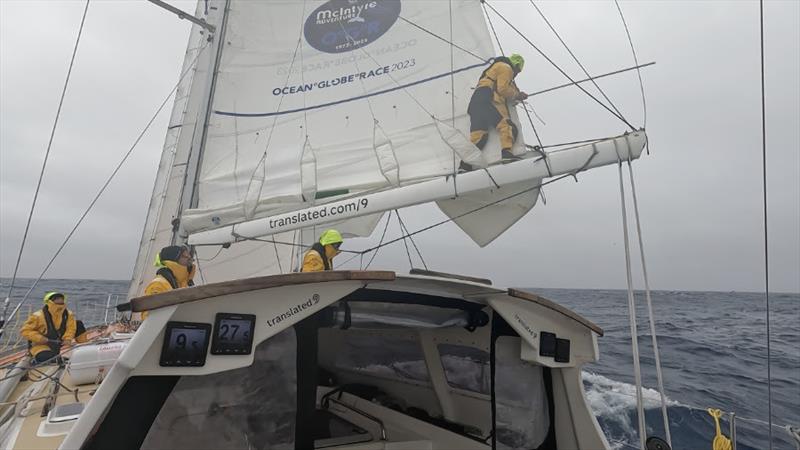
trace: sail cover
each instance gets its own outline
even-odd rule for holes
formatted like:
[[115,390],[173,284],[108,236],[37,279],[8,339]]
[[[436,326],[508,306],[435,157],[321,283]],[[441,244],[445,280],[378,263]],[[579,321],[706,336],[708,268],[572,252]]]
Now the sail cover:
[[459,133],[463,142],[468,135],[469,121],[466,112],[472,89],[494,52],[478,0],[427,1],[413,0],[252,1],[231,0],[224,30],[224,47],[221,54],[198,176],[197,204],[183,213],[182,226],[190,233],[301,208],[343,196],[392,187],[452,173],[461,159],[480,166],[482,155],[476,148],[452,144]]

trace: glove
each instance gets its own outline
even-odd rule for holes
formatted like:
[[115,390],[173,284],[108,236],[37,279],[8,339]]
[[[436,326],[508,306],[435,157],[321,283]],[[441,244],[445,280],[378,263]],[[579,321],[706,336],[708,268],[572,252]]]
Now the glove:
[[523,92],[519,92],[515,98],[518,101],[522,101],[526,100],[529,96],[527,93]]

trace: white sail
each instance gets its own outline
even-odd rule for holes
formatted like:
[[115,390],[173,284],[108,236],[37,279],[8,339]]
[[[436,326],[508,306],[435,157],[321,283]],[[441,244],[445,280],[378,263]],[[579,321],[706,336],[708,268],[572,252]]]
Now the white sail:
[[299,209],[338,195],[348,195],[402,185],[453,173],[460,159],[485,167],[482,154],[468,142],[469,122],[466,111],[473,87],[494,51],[478,0],[431,1],[395,0],[269,1],[231,0],[223,48],[198,178],[198,202],[181,217],[184,231],[192,233]]
[[[208,69],[212,57],[207,40],[208,32],[198,25],[194,25],[191,30],[188,44],[180,74],[186,74],[180,81],[177,89],[151,199],[128,295],[129,298],[140,295],[145,285],[153,278],[155,270],[153,263],[155,256],[161,248],[171,244],[173,239],[173,221],[179,217],[179,205],[186,173],[188,156],[191,149],[192,138],[203,121],[197,117],[202,108],[205,89],[208,83]],[[205,5],[199,1],[194,15],[208,20]]]
[[[643,130],[628,134],[547,154],[546,158],[530,158],[508,164],[492,166],[484,170],[478,170],[453,177],[438,177],[432,180],[386,190],[354,196],[320,205],[196,233],[189,236],[190,244],[204,245],[234,242],[242,238],[250,238],[269,235],[329,223],[333,220],[344,220],[427,202],[441,201],[455,198],[454,203],[443,202],[443,211],[454,218],[471,211],[478,213],[491,202],[495,208],[510,208],[484,233],[473,233],[468,229],[481,226],[485,218],[479,215],[474,218],[459,219],[457,223],[481,245],[485,245],[510,226],[530,209],[536,197],[529,194],[537,189],[538,179],[576,173],[584,170],[638,158],[643,150],[647,139]],[[466,204],[458,204],[462,196],[466,198]]]

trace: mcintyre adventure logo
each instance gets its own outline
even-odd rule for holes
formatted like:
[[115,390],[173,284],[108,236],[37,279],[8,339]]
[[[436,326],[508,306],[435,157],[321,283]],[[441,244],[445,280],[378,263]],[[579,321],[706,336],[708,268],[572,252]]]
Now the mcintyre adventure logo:
[[388,31],[398,19],[401,9],[401,0],[331,0],[322,5],[310,14],[305,23],[304,32],[307,42],[316,49],[328,53],[340,53],[360,48],[376,40]]

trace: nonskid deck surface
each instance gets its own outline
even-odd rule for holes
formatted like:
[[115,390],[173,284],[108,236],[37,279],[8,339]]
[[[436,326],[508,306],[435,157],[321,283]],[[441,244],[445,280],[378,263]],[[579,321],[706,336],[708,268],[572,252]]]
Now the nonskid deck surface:
[[[0,417],[10,413],[10,409],[15,409],[14,416],[0,428],[0,447],[10,450],[14,449],[25,450],[41,450],[58,448],[66,434],[46,436],[46,431],[40,434],[40,427],[48,418],[41,416],[47,402],[51,400],[51,411],[59,406],[78,402],[84,404],[88,403],[99,384],[77,385],[73,382],[68,372],[64,370],[59,379],[60,383],[57,393],[52,394],[55,382],[47,377],[53,377],[59,373],[59,367],[55,364],[39,366],[28,372],[27,379],[21,381],[12,392],[9,399],[0,409]],[[6,376],[6,371],[2,371],[0,377]]]

